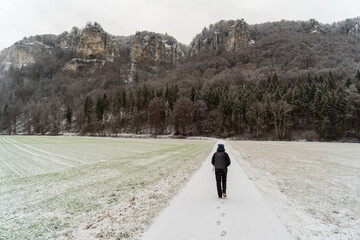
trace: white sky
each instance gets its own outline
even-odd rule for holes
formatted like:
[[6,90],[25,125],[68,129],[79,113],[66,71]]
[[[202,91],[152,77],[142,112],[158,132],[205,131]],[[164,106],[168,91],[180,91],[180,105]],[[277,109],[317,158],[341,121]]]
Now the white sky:
[[166,32],[182,43],[189,44],[194,36],[205,27],[222,19],[227,20],[244,18],[246,22],[250,24],[282,20],[306,20],[313,18],[323,23],[330,23],[360,16],[360,0],[354,0],[221,0],[0,0],[0,50],[11,45],[25,36],[50,33],[59,34],[65,31],[70,31],[73,26],[84,27],[88,21],[100,23],[104,30],[113,35],[130,35],[138,31],[147,30],[162,33]]

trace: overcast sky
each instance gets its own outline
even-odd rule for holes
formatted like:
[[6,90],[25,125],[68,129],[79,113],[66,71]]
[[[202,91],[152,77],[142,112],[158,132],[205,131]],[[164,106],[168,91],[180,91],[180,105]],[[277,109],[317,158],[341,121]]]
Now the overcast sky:
[[330,23],[355,17],[360,16],[360,0],[355,0],[0,0],[0,50],[11,45],[25,36],[48,33],[59,34],[65,31],[70,31],[73,26],[84,27],[88,21],[100,23],[104,30],[113,35],[132,35],[138,30],[147,30],[162,33],[166,32],[182,43],[189,44],[194,36],[201,31],[204,27],[221,20],[239,19],[244,18],[246,22],[250,24],[282,20],[306,20],[313,18],[323,23]]

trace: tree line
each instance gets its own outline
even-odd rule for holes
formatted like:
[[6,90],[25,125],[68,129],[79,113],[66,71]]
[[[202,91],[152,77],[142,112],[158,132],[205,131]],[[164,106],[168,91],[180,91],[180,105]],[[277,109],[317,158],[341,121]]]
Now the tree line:
[[[348,137],[359,138],[360,100],[360,71],[354,77],[341,84],[330,71],[326,77],[308,76],[304,79],[300,78],[296,81],[280,80],[275,72],[265,81],[260,81],[256,84],[252,83],[245,83],[239,86],[224,86],[220,87],[206,86],[193,86],[188,89],[180,89],[176,84],[155,88],[145,84],[132,89],[119,89],[113,94],[104,93],[96,96],[88,95],[80,106],[66,106],[63,111],[64,131],[74,131],[83,134],[93,134],[108,135],[120,133],[154,134],[170,134],[190,136],[194,135],[264,139],[288,140],[302,138],[312,140],[336,140]],[[4,107],[3,114],[6,123],[8,106]],[[78,112],[77,116],[72,115],[74,111]]]

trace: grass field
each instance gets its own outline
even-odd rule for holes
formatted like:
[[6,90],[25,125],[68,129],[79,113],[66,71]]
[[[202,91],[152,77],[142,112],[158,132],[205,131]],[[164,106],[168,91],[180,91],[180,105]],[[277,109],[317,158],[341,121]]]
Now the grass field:
[[273,207],[284,224],[295,239],[307,239],[314,240],[325,239],[329,240],[348,239],[359,239],[360,233],[360,207],[360,144],[350,143],[289,142],[279,142],[229,141],[233,154],[246,174],[253,182],[268,202]]
[[[154,187],[167,192],[166,197],[158,193],[159,197],[163,198],[162,208],[175,192],[177,188],[197,169],[213,147],[215,141],[187,140],[128,139],[110,138],[64,137],[0,136],[0,235],[0,239],[51,239],[56,238],[63,239],[81,237],[83,229],[90,229],[94,222],[99,225],[99,218],[104,220],[103,214],[122,206],[133,205],[134,197],[129,204],[129,198],[142,192],[149,195],[138,200],[138,206],[146,205],[145,201],[150,195],[157,197]],[[138,225],[133,225],[122,227],[119,222],[120,218],[111,217],[120,229],[112,231],[113,236],[107,236],[103,228],[96,229],[92,232],[96,237],[113,238],[131,235],[130,231],[140,231]],[[143,217],[140,225],[149,222],[159,209],[159,203],[152,208],[148,206],[147,212],[133,215]],[[169,177],[173,177],[176,181],[163,182]]]

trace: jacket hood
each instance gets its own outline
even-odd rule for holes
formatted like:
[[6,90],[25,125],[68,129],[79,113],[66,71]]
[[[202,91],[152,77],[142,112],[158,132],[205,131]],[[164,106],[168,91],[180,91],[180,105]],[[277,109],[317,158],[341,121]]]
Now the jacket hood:
[[217,152],[225,152],[225,151],[224,147],[220,147],[220,145],[217,149]]

